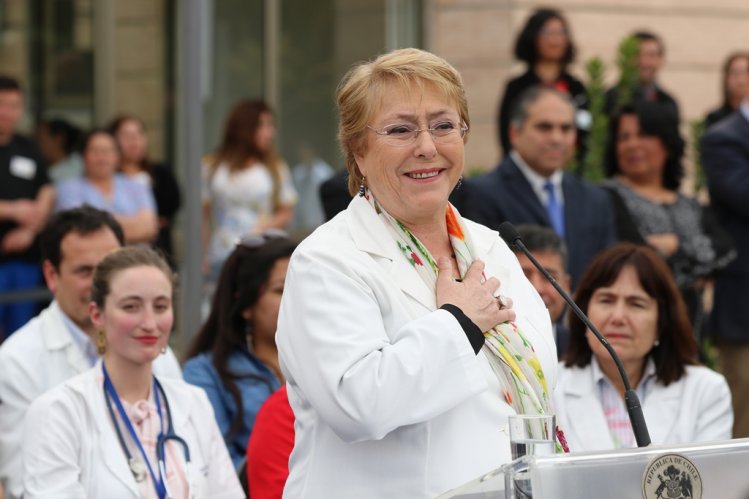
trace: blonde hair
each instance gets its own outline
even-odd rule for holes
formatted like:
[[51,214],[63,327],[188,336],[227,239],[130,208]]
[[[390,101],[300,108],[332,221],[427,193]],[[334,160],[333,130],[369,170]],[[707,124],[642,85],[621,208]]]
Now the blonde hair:
[[355,195],[364,179],[355,161],[355,155],[364,153],[366,149],[366,127],[385,96],[388,84],[395,83],[405,88],[416,86],[421,90],[426,82],[434,85],[456,106],[461,120],[470,128],[467,99],[461,76],[447,61],[431,53],[418,49],[409,48],[395,50],[370,61],[359,64],[350,69],[339,85],[337,92],[337,104],[339,112],[339,122],[338,139],[349,175],[348,186],[351,195]]

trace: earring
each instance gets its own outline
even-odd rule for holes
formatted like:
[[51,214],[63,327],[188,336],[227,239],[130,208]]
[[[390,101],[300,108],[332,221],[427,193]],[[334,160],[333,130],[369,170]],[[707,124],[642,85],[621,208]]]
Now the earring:
[[656,339],[653,345],[654,347],[658,347],[660,344],[660,340],[658,339]]
[[459,190],[463,184],[463,178],[462,174],[459,178],[457,183],[454,189],[455,190]]
[[95,343],[97,351],[100,356],[104,354],[106,350],[106,339],[105,334],[103,330],[100,330],[95,333]]
[[360,198],[365,196],[366,189],[364,183],[364,181],[361,182],[359,190],[358,194]]

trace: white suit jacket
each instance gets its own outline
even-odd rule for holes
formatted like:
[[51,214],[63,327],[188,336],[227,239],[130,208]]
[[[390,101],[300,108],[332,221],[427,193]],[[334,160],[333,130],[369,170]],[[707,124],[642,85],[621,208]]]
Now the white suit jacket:
[[[37,397],[68,379],[91,368],[84,354],[74,341],[63,319],[63,312],[54,300],[51,305],[12,335],[0,347],[0,479],[4,484],[7,499],[20,497],[22,489],[21,476],[22,472],[21,453],[22,424],[28,407]],[[160,356],[153,364],[154,373],[160,377],[181,378],[180,366],[169,348],[166,354]]]
[[[681,379],[666,386],[656,381],[641,403],[652,443],[656,445],[681,444],[730,439],[732,434],[733,416],[730,391],[723,376],[705,367],[688,366],[686,373]],[[595,383],[590,364],[585,368],[560,366],[559,379],[554,396],[557,423],[565,435],[571,452],[614,449],[614,443],[610,435],[599,396],[599,388]]]
[[[42,395],[29,407],[24,427],[23,451],[24,499],[60,497],[70,499],[77,498],[135,499],[139,497],[137,486],[111,421],[104,397],[101,363]],[[186,441],[189,447],[191,462],[187,475],[190,486],[190,498],[245,498],[229,455],[217,426],[211,405],[203,391],[178,379],[163,379],[161,382],[171,409],[175,433]],[[183,459],[182,449],[177,446],[177,454]]]
[[[284,497],[403,498],[433,497],[510,461],[509,440],[506,431],[507,416],[515,411],[502,398],[498,381],[482,351],[476,356],[461,326],[449,312],[436,309],[436,297],[399,250],[386,227],[364,199],[356,197],[345,211],[304,240],[291,258],[280,312],[277,339],[281,367],[287,379],[289,400],[295,414],[296,435]],[[541,299],[524,276],[513,253],[494,231],[467,221],[478,255],[486,264],[486,275],[499,278],[503,294],[513,298],[519,324],[534,345],[551,390],[555,382],[556,356],[549,315]]]

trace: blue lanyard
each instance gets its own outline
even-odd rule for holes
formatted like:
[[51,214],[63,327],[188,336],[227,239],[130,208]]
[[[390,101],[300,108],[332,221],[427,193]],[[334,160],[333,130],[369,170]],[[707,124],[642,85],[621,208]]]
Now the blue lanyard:
[[[114,401],[118,411],[127,428],[130,435],[137,446],[146,464],[153,481],[156,492],[159,499],[164,499],[166,496],[166,485],[165,487],[166,473],[162,478],[160,469],[157,476],[154,472],[153,468],[147,455],[118,396],[109,376],[103,361],[102,363],[102,369],[104,377],[104,387],[106,394]],[[163,430],[163,419],[161,413],[161,405],[159,399],[159,394],[157,390],[155,378],[154,377],[153,387],[154,395],[161,428],[159,438]],[[119,434],[119,428],[116,420],[112,420]],[[124,451],[129,454],[125,447]]]

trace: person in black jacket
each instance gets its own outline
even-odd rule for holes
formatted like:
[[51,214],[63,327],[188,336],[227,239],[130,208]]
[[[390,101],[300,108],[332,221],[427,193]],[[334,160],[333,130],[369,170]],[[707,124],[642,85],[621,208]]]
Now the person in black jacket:
[[559,10],[543,8],[536,11],[528,20],[517,38],[514,50],[515,58],[527,64],[527,71],[521,75],[510,80],[506,85],[497,116],[499,140],[506,157],[510,153],[511,147],[509,131],[513,107],[519,97],[525,90],[538,85],[550,86],[570,95],[577,108],[576,123],[578,127],[578,150],[583,144],[590,121],[587,106],[586,89],[582,83],[567,71],[567,67],[574,59],[576,51],[567,22]]
[[626,102],[618,102],[618,85],[611,88],[605,94],[605,111],[612,116],[617,114],[623,105],[644,102],[658,103],[675,115],[678,123],[680,117],[680,113],[677,101],[661,87],[657,80],[658,74],[664,64],[665,46],[660,37],[650,31],[638,31],[629,36],[636,38],[638,43],[637,65],[638,77],[638,84],[633,90],[631,98]]
[[726,377],[731,389],[735,416],[733,438],[749,437],[749,308],[746,304],[746,291],[749,286],[749,201],[749,139],[749,96],[747,96],[737,111],[708,130],[703,137],[701,145],[702,161],[714,210],[722,228],[732,236],[736,246],[737,258],[728,266],[716,274],[713,311],[711,317],[710,329],[719,351],[719,368]]
[[116,138],[121,154],[120,171],[125,174],[150,186],[156,202],[159,226],[159,230],[154,246],[163,252],[170,264],[174,268],[172,239],[171,231],[174,218],[181,204],[181,197],[180,190],[172,170],[169,166],[152,162],[148,157],[147,152],[148,143],[143,122],[134,116],[126,115],[120,115],[110,122],[108,129]]
[[735,112],[739,107],[742,101],[749,93],[749,52],[735,52],[728,57],[724,63],[723,68],[722,88],[723,98],[721,106],[707,114],[705,120],[705,126],[708,128],[719,121]]
[[[17,79],[0,74],[0,293],[33,289],[40,285],[42,276],[39,266],[39,251],[36,239],[38,233],[45,224],[54,203],[55,192],[47,173],[47,166],[39,149],[33,141],[17,133],[17,125],[24,112],[24,94]],[[37,303],[31,300],[0,304],[0,342],[31,319],[37,313]]]

